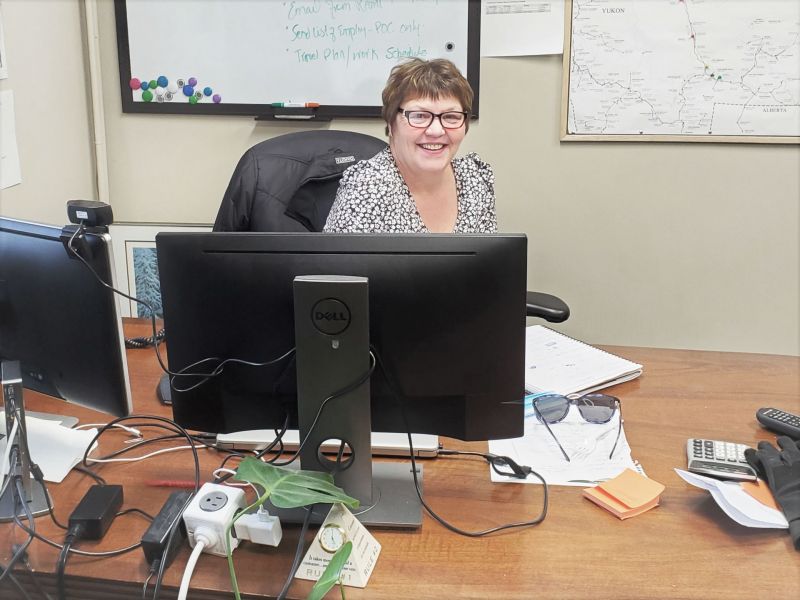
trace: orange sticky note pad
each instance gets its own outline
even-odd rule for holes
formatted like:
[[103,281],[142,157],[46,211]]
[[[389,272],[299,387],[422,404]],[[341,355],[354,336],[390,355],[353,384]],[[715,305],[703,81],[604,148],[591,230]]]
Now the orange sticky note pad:
[[583,491],[583,495],[589,500],[611,512],[621,519],[629,518],[642,513],[658,505],[660,501],[660,494],[666,489],[664,485],[648,478],[630,469],[626,469],[618,476],[593,488],[588,488]]

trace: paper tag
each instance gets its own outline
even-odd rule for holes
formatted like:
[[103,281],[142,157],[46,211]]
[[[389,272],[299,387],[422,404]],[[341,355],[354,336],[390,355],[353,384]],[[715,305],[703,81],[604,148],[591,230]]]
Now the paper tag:
[[342,581],[344,585],[361,588],[365,587],[377,562],[378,557],[381,551],[381,545],[347,508],[341,504],[334,504],[321,526],[295,576],[301,579],[316,581],[323,573],[335,552],[324,548],[325,544],[319,540],[329,526],[336,526],[338,531],[343,532],[343,542],[351,541],[353,545],[352,553],[342,569]]

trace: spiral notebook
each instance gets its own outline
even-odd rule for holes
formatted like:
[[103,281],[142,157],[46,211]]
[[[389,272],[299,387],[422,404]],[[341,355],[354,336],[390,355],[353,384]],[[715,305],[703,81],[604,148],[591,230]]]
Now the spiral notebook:
[[582,394],[601,389],[636,378],[642,374],[643,366],[580,341],[543,326],[535,325],[526,328],[525,385],[527,392],[535,394],[550,392],[566,395]]

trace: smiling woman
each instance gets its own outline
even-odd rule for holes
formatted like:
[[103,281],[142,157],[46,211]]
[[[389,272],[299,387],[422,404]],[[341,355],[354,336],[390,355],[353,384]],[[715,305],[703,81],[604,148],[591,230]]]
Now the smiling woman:
[[358,163],[345,171],[324,230],[330,232],[403,233],[408,232],[455,233],[495,233],[497,228],[495,211],[494,178],[491,167],[473,153],[461,158],[455,157],[468,129],[474,91],[452,62],[442,59],[430,60],[412,59],[393,68],[382,95],[383,104],[382,113],[389,138],[389,147],[370,159]]

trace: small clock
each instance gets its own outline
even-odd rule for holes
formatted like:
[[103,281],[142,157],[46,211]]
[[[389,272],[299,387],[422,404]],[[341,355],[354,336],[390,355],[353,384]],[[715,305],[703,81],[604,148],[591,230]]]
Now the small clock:
[[347,536],[343,527],[337,523],[327,523],[319,532],[318,537],[321,547],[324,551],[332,554],[337,552],[343,546],[347,540]]

